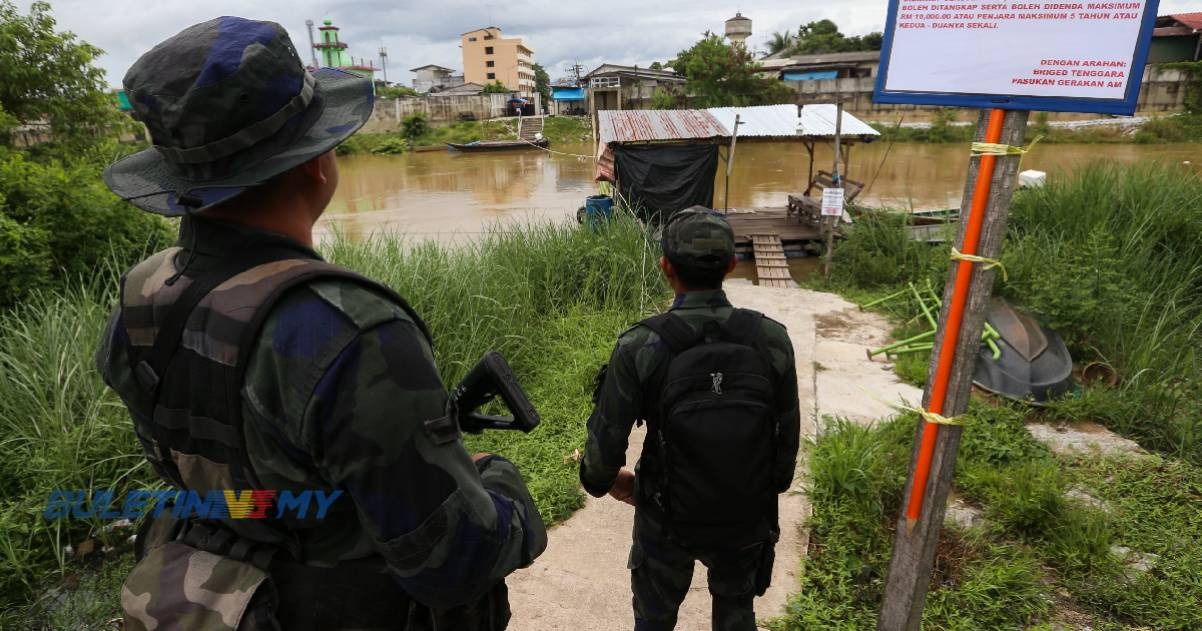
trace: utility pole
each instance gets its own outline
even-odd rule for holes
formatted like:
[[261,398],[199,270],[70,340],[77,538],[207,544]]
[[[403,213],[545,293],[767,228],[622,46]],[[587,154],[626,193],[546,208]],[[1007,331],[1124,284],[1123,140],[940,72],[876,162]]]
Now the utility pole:
[[314,33],[313,29],[314,27],[314,23],[311,19],[307,19],[305,23],[307,27],[309,39],[311,56],[312,67],[315,69],[319,67],[316,50]]
[[381,65],[382,75],[384,83],[388,84],[387,75],[387,61],[388,55],[387,50],[381,42],[379,49],[379,57]]

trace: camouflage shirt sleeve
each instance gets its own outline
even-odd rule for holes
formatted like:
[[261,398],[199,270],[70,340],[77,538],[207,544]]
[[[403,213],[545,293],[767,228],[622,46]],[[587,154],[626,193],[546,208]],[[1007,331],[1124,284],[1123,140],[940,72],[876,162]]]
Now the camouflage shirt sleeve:
[[[446,393],[425,339],[404,311],[360,288],[316,283],[309,287],[314,294],[271,316],[247,374],[281,383],[293,361],[280,357],[283,352],[305,354],[335,345],[338,349],[325,364],[291,374],[296,381],[315,376],[298,416],[284,415],[282,433],[307,454],[326,482],[351,497],[360,522],[404,589],[419,602],[441,609],[474,601],[513,570],[527,565],[546,547],[545,529],[520,474],[512,464],[497,455],[474,464],[459,438],[437,439],[425,423],[445,416]],[[282,400],[278,407],[285,410],[293,405]],[[284,387],[284,398],[296,390]],[[349,334],[341,331],[351,322]]]
[[644,378],[649,376],[640,372],[637,360],[653,333],[642,327],[635,327],[621,336],[611,356],[604,379],[599,388],[596,404],[587,424],[587,439],[585,453],[581,462],[580,477],[582,485],[587,492],[596,497],[604,496],[612,486],[621,467],[625,464],[630,431],[635,422],[645,418],[645,412],[642,408]]

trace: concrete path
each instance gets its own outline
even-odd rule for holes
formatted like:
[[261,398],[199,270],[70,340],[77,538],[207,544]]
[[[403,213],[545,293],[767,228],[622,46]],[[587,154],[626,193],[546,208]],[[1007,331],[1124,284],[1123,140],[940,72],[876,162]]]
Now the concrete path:
[[[804,442],[817,436],[819,418],[841,415],[863,423],[894,413],[886,402],[906,401],[911,405],[918,403],[922,391],[899,382],[883,362],[867,360],[865,350],[889,340],[890,326],[881,316],[860,312],[854,305],[833,294],[794,289],[769,288],[734,282],[727,284],[727,293],[735,305],[761,311],[788,327],[796,355]],[[516,573],[508,580],[513,618],[510,628],[519,631],[617,631],[634,627],[627,565],[634,509],[607,497],[600,499],[589,498],[582,509],[550,532],[548,549],[531,568]],[[792,489],[780,499],[781,534],[771,589],[756,601],[756,612],[762,619],[782,614],[789,596],[797,592],[807,541],[804,525],[811,509],[804,493],[805,461],[800,461]],[[698,564],[689,594],[681,609],[678,630],[690,631],[710,629],[710,602],[705,580],[705,568]],[[645,431],[635,430],[627,456],[627,466],[632,467],[640,453]]]

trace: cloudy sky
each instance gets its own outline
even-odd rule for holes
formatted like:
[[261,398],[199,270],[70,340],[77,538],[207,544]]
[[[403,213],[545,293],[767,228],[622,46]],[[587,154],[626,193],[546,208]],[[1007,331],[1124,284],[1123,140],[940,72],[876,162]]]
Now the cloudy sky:
[[[409,84],[413,76],[407,69],[433,63],[461,70],[459,33],[492,24],[501,27],[507,36],[523,36],[536,52],[534,59],[545,66],[553,79],[566,75],[565,67],[576,60],[588,70],[602,62],[644,65],[668,59],[697,40],[706,29],[722,32],[723,22],[738,9],[753,20],[752,48],[762,48],[773,31],[793,30],[801,23],[825,18],[834,20],[845,34],[860,34],[883,29],[887,0],[838,0],[826,3],[809,0],[771,0],[722,2],[713,0],[561,0],[557,2],[489,2],[482,0],[340,0],[209,0],[205,2],[166,0],[51,0],[60,26],[108,52],[99,62],[108,72],[109,82],[116,86],[136,57],[163,39],[192,24],[221,15],[234,15],[280,22],[288,29],[303,58],[307,58],[306,20],[333,19],[354,58],[373,57],[382,44],[389,53],[388,79]],[[1202,0],[1161,0],[1159,14],[1202,11]]]

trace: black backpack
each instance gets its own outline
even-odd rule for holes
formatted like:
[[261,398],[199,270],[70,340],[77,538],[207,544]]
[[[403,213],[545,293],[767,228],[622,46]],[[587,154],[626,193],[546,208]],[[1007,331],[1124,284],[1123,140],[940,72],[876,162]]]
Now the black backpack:
[[642,322],[659,335],[673,355],[662,373],[657,409],[652,411],[649,438],[656,446],[658,476],[653,500],[666,518],[670,531],[682,545],[700,548],[746,544],[765,539],[776,518],[776,492],[773,484],[774,456],[778,430],[776,415],[776,379],[765,353],[754,347],[764,315],[738,308],[725,323],[709,322],[699,333],[670,311]]

